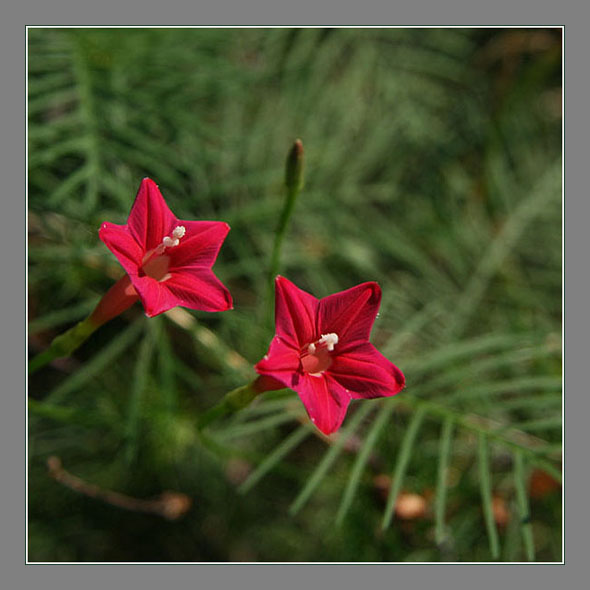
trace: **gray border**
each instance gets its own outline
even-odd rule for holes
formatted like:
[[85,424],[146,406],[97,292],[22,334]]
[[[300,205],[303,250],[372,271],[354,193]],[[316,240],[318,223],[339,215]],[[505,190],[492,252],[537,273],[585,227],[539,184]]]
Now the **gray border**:
[[[564,3],[541,2],[511,3],[501,12],[497,2],[474,8],[472,2],[436,2],[426,8],[421,0],[415,0],[408,8],[342,0],[308,10],[293,1],[281,7],[269,0],[255,2],[218,0],[210,6],[192,6],[193,10],[175,11],[171,3],[134,2],[132,7],[108,0],[83,7],[73,0],[35,4],[22,0],[17,5],[4,8],[0,41],[0,67],[3,85],[1,154],[3,190],[0,240],[3,276],[12,278],[4,282],[2,315],[2,394],[0,454],[3,471],[2,486],[0,555],[3,581],[9,589],[32,588],[143,588],[181,587],[212,588],[300,588],[305,586],[327,588],[389,587],[394,586],[416,588],[495,588],[500,587],[553,588],[567,580],[566,587],[579,587],[578,578],[582,579],[587,543],[583,543],[586,507],[575,502],[587,488],[587,469],[568,470],[566,525],[567,566],[531,565],[481,565],[479,569],[465,565],[439,565],[437,569],[423,565],[226,565],[117,565],[24,565],[24,456],[23,399],[25,367],[23,318],[25,285],[25,259],[9,255],[23,237],[24,211],[23,187],[24,183],[24,25],[137,24],[172,25],[185,22],[213,25],[312,25],[433,24],[442,25],[523,24],[565,25],[568,90],[565,101],[570,118],[566,128],[568,161],[566,175],[569,198],[565,224],[569,254],[584,258],[585,250],[576,235],[588,218],[578,206],[582,204],[583,186],[576,187],[575,170],[580,176],[589,154],[581,145],[587,134],[588,118],[582,109],[584,76],[581,68],[588,52],[580,47],[588,10],[572,2],[568,12]],[[585,412],[581,405],[589,399],[581,383],[575,383],[572,369],[576,358],[578,369],[588,356],[581,342],[589,318],[582,306],[582,274],[569,273],[566,295],[570,310],[568,335],[570,402],[566,408],[568,467],[577,465],[585,442],[573,440],[579,436]],[[580,111],[574,127],[572,109]],[[572,569],[579,566],[578,577]]]

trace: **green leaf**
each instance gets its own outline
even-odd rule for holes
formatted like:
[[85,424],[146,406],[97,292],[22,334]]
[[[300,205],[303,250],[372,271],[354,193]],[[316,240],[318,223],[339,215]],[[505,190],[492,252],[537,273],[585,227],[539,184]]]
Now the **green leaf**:
[[142,401],[148,380],[150,369],[150,364],[155,343],[150,330],[146,330],[146,333],[140,345],[135,366],[133,382],[125,429],[126,444],[125,459],[127,463],[132,462],[137,452]]
[[151,318],[150,324],[155,342],[157,343],[158,361],[158,374],[163,405],[170,414],[173,414],[177,407],[177,388],[175,372],[176,357],[173,352],[169,335],[167,329],[167,325],[161,317]]
[[93,310],[97,303],[98,299],[94,297],[76,305],[61,309],[48,313],[29,322],[28,329],[29,335],[33,335],[43,331],[58,327],[70,322],[74,322],[80,320],[89,314]]
[[225,441],[246,436],[250,436],[256,434],[265,430],[274,428],[280,425],[295,420],[294,415],[288,412],[280,412],[274,415],[254,421],[232,427],[228,427],[215,434],[216,440]]
[[528,561],[535,561],[535,551],[532,527],[530,520],[530,511],[528,497],[526,490],[524,470],[524,459],[521,452],[516,451],[514,454],[514,471],[515,485],[520,518],[520,527],[524,544],[526,557]]
[[68,395],[84,386],[89,381],[101,373],[106,367],[123,353],[133,342],[138,336],[144,325],[140,320],[131,324],[123,330],[106,346],[92,358],[81,366],[78,371],[66,379],[56,387],[47,395],[46,399],[52,403],[57,404],[65,400]]
[[360,482],[361,476],[382,431],[388,422],[398,400],[394,397],[382,406],[376,419],[371,426],[365,441],[363,443],[351,470],[347,486],[343,495],[342,500],[336,518],[336,525],[341,524],[351,505],[356,491]]
[[561,157],[545,170],[545,172],[529,195],[521,201],[504,224],[501,230],[488,246],[472,276],[455,305],[455,311],[448,326],[448,336],[454,336],[462,332],[467,323],[480,304],[491,279],[498,270],[526,228],[547,206],[551,200],[558,200],[561,193]]
[[296,429],[279,444],[248,476],[244,482],[238,488],[238,492],[243,494],[249,491],[270,471],[286,456],[310,435],[310,427],[303,425]]
[[439,443],[439,457],[437,483],[435,501],[435,538],[436,544],[440,546],[446,538],[445,523],[446,494],[448,486],[448,471],[451,455],[451,444],[454,425],[454,421],[450,418],[446,418],[443,422],[441,436]]
[[347,440],[354,434],[364,419],[374,407],[369,403],[364,403],[349,420],[347,425],[341,429],[338,436],[335,441],[326,453],[289,508],[289,513],[294,516],[305,504],[326,475],[330,468],[341,453]]
[[417,434],[426,412],[424,408],[420,407],[415,411],[409,424],[401,444],[396,463],[392,476],[392,485],[388,495],[387,501],[381,525],[382,530],[387,529],[391,522],[397,498],[402,488],[404,477],[415,442]]
[[499,541],[492,505],[492,488],[490,472],[488,446],[488,441],[485,434],[480,433],[478,440],[478,461],[480,490],[482,501],[482,505],[491,555],[494,560],[498,559],[500,554]]

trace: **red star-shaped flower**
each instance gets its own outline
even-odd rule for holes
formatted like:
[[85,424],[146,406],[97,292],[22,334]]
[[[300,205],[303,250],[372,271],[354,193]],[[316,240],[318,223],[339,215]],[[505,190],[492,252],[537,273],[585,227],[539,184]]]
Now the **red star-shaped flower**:
[[296,391],[301,399],[312,422],[325,434],[330,434],[340,427],[351,399],[368,399],[395,395],[403,389],[406,381],[402,372],[370,344],[369,335],[380,305],[382,291],[376,282],[368,282],[319,300],[282,277],[277,277],[275,313],[276,333],[267,354],[254,368],[259,374],[258,387],[263,390],[287,387]]
[[232,308],[232,299],[228,290],[218,279],[211,270],[223,242],[230,228],[227,223],[212,221],[189,221],[177,219],[169,209],[156,184],[148,177],[142,181],[125,226],[104,222],[99,231],[100,238],[117,258],[127,273],[131,283],[126,290],[134,289],[141,300],[147,315],[151,317],[178,306],[207,311],[224,311]]

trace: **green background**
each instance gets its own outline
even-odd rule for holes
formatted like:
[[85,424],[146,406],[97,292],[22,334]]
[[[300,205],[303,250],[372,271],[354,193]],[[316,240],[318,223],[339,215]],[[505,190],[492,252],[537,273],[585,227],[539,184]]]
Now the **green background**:
[[[214,269],[233,294],[235,310],[217,315],[184,310],[147,320],[139,303],[95,333],[74,355],[32,375],[29,380],[29,560],[38,561],[561,561],[561,384],[562,225],[561,220],[561,29],[28,29],[28,98],[29,350],[34,354],[86,314],[123,271],[96,234],[101,221],[124,223],[142,177],[152,177],[178,218],[227,221],[232,227]],[[319,298],[371,279],[380,283],[384,299],[371,341],[406,374],[407,389],[394,399],[352,403],[340,437],[327,441],[316,435],[293,391],[264,394],[245,412],[211,426],[204,442],[194,427],[199,416],[231,389],[256,377],[252,366],[265,352],[273,334],[272,299],[268,295],[270,255],[284,199],[284,160],[295,137],[304,141],[306,184],[296,204],[283,247],[280,273]],[[120,508],[72,490],[49,477],[46,461],[58,455],[67,470],[87,483],[145,500],[171,489],[192,498],[191,510],[176,520]],[[405,520],[393,508],[406,493],[420,494],[427,508],[420,517]]]

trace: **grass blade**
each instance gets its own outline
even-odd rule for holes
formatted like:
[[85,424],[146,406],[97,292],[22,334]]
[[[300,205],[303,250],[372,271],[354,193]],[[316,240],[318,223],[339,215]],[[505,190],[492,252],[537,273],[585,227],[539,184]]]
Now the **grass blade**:
[[392,486],[389,493],[381,527],[383,531],[388,528],[391,522],[397,497],[401,489],[406,470],[413,447],[415,442],[416,436],[425,414],[425,409],[420,406],[415,412],[409,424],[401,446],[392,478]]
[[334,443],[325,454],[322,460],[314,471],[307,482],[289,508],[289,514],[294,515],[300,510],[310,497],[328,471],[343,449],[345,443],[356,430],[363,420],[374,407],[371,403],[365,403],[360,407],[344,429],[342,429],[340,434]]
[[154,345],[154,341],[151,330],[149,330],[141,343],[135,367],[133,384],[125,433],[127,441],[127,447],[125,453],[125,459],[129,463],[134,459],[137,450],[142,397],[148,381],[150,360],[152,356]]
[[172,415],[177,408],[177,388],[175,370],[175,364],[176,358],[173,351],[170,338],[167,329],[167,324],[163,323],[162,318],[152,318],[151,322],[153,338],[158,342],[158,368],[160,388],[162,395],[163,404],[167,412]]
[[435,540],[438,547],[445,541],[445,525],[444,520],[445,514],[447,483],[448,468],[451,455],[451,444],[454,422],[452,419],[448,418],[443,422],[440,445],[437,485],[435,501]]
[[223,442],[244,436],[248,436],[280,425],[295,419],[295,416],[291,413],[280,412],[268,417],[235,426],[215,434],[215,439]]
[[517,451],[514,454],[514,467],[515,485],[520,517],[521,529],[526,556],[528,561],[535,561],[535,552],[532,526],[530,522],[530,517],[528,499],[525,485],[524,464],[523,454]]
[[442,368],[446,368],[451,363],[460,361],[465,358],[470,360],[479,354],[489,354],[496,350],[500,351],[513,349],[519,343],[523,340],[522,336],[513,334],[499,333],[501,334],[494,334],[442,344],[439,348],[435,349],[431,354],[414,361],[405,363],[405,368],[410,367],[415,371],[419,370],[424,373]]
[[348,483],[343,496],[336,519],[336,524],[340,525],[352,503],[354,496],[364,469],[370,457],[370,455],[383,429],[387,423],[398,400],[394,398],[382,407],[377,418],[372,425],[365,441],[363,444],[351,471]]
[[448,335],[451,337],[461,333],[483,299],[487,286],[527,227],[544,209],[551,200],[559,198],[561,178],[560,174],[561,166],[561,158],[549,168],[528,197],[522,200],[505,223],[482,257],[469,282],[466,286],[455,306],[455,313],[448,327]]
[[494,560],[498,559],[500,552],[498,534],[493,513],[492,504],[492,498],[491,481],[489,463],[489,456],[487,436],[480,432],[478,440],[478,447],[480,490],[482,498],[482,504],[486,527],[489,541],[490,551]]
[[63,400],[67,395],[81,387],[91,379],[102,371],[111,361],[119,356],[136,338],[144,325],[140,320],[132,324],[114,338],[114,339],[89,361],[82,366],[78,371],[55,388],[49,393],[46,399],[55,404]]
[[308,426],[300,426],[281,442],[257,467],[238,488],[238,492],[244,494],[253,488],[262,478],[267,473],[292,450],[296,448],[310,433]]
[[48,313],[29,322],[28,329],[29,335],[33,335],[43,331],[57,327],[70,322],[76,322],[82,319],[86,316],[93,310],[97,303],[98,299],[94,297],[77,305],[68,307],[52,312]]

